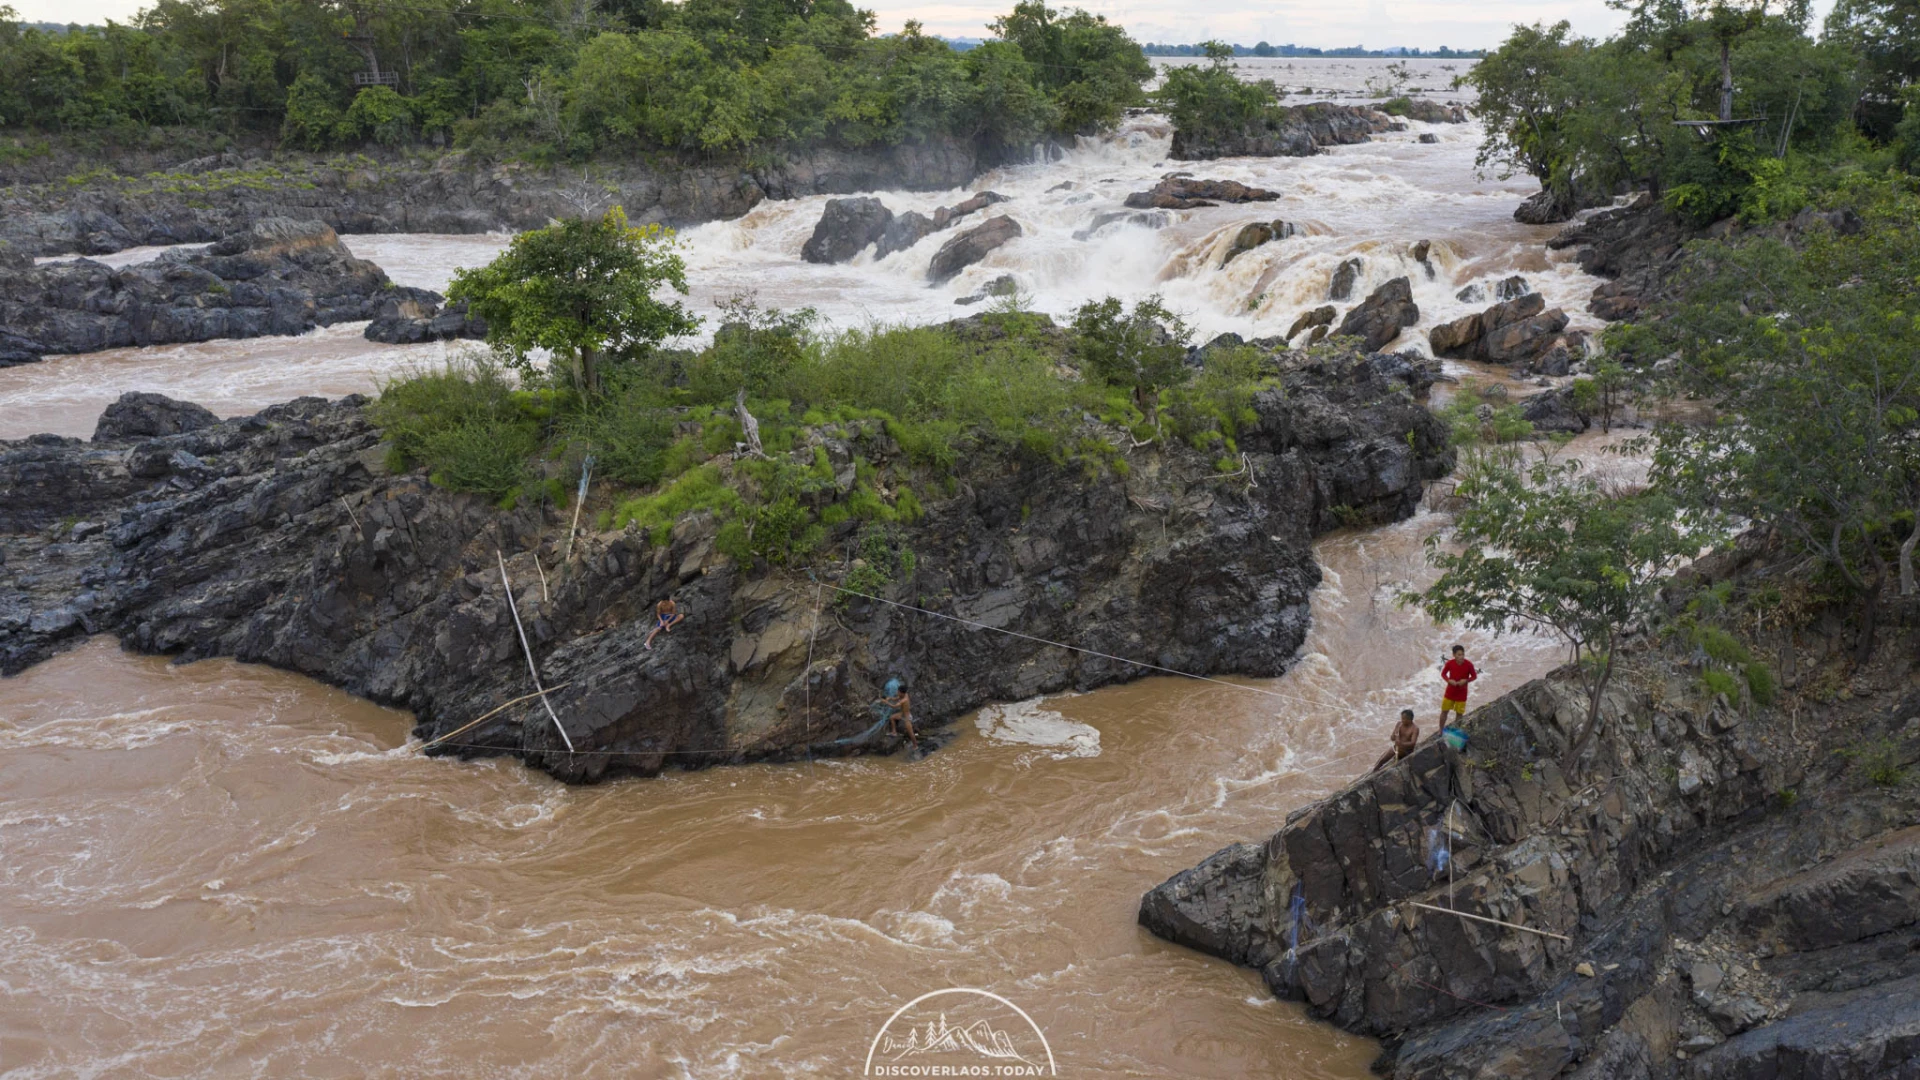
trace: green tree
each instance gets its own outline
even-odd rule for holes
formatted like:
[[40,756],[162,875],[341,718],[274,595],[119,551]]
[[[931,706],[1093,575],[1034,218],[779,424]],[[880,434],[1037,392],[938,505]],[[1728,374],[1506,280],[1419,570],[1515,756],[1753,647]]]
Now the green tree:
[[1429,537],[1427,559],[1443,573],[1426,591],[1408,596],[1436,619],[1501,633],[1531,628],[1552,632],[1569,646],[1587,697],[1587,715],[1562,756],[1563,768],[1570,773],[1600,723],[1603,695],[1617,669],[1617,654],[1626,637],[1657,615],[1660,581],[1704,546],[1706,534],[1687,528],[1677,504],[1661,494],[1614,494],[1578,471],[1578,463],[1541,461],[1525,471],[1483,458],[1462,480],[1455,494],[1463,501],[1450,534]]
[[1278,108],[1278,95],[1272,81],[1246,82],[1239,78],[1232,62],[1232,47],[1211,40],[1201,45],[1210,61],[1207,65],[1185,65],[1170,67],[1154,98],[1183,137],[1202,145],[1217,142],[1257,126]]
[[1858,193],[1865,226],[1843,232],[1817,231],[1795,248],[1771,238],[1697,245],[1690,253],[1679,299],[1643,328],[1654,348],[1678,356],[1672,391],[1712,402],[1712,422],[1661,427],[1654,473],[1664,487],[1698,507],[1771,527],[1799,551],[1830,567],[1860,600],[1857,660],[1871,656],[1882,593],[1897,578],[1903,595],[1916,595],[1914,551],[1920,540],[1920,284],[1912,271],[1920,243],[1920,198],[1898,186],[1882,184]]
[[654,296],[663,286],[686,294],[685,264],[675,250],[671,232],[657,225],[633,227],[618,206],[597,220],[574,219],[519,234],[505,252],[483,269],[457,271],[448,294],[451,301],[463,302],[488,324],[488,342],[524,371],[529,368],[535,350],[545,350],[566,364],[571,385],[589,395],[598,394],[607,362],[635,360],[668,338],[692,333],[700,323],[676,301],[662,302]]
[[1063,130],[1086,133],[1117,124],[1126,107],[1145,103],[1143,87],[1155,73],[1140,47],[1123,29],[1081,9],[1062,11],[1048,8],[1042,0],[1020,0],[1010,13],[994,20],[989,27],[996,37],[1015,45],[1035,68],[1042,85],[1051,93]]
[[1119,299],[1111,297],[1081,305],[1074,315],[1075,350],[1085,372],[1108,384],[1130,389],[1135,402],[1143,411],[1152,412],[1157,391],[1183,382],[1189,374],[1185,362],[1193,333],[1179,317],[1167,309],[1157,295],[1137,302],[1129,313]]

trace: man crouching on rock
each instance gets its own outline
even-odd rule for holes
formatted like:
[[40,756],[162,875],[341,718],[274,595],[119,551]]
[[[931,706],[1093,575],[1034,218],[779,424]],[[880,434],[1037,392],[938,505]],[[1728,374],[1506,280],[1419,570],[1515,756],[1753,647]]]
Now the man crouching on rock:
[[656,625],[646,638],[643,648],[650,650],[655,636],[664,631],[669,633],[676,624],[684,619],[684,615],[678,612],[677,603],[669,596],[656,604]]
[[1391,733],[1392,748],[1378,760],[1373,768],[1377,770],[1392,762],[1411,754],[1419,741],[1419,729],[1415,721],[1415,715],[1412,709],[1403,709],[1398,722]]
[[889,734],[903,734],[910,741],[918,740],[912,724],[910,695],[901,679],[895,678],[889,680],[883,692],[886,696],[876,702],[888,708],[887,726]]

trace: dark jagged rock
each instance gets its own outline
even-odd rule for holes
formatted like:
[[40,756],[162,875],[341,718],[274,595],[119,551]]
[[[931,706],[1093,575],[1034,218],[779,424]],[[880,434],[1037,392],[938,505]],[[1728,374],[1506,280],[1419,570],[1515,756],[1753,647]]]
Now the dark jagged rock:
[[1164,178],[1148,191],[1129,194],[1123,203],[1127,208],[1140,210],[1157,209],[1179,210],[1213,206],[1223,203],[1239,203],[1277,200],[1279,193],[1242,184],[1236,181],[1196,180],[1179,173]]
[[407,299],[437,306],[437,293],[394,286],[376,264],[355,258],[324,223],[267,218],[201,252],[173,251],[153,261],[116,270],[86,259],[0,274],[0,323],[45,353],[80,353],[110,348],[303,333],[315,327],[372,318],[384,303]]
[[1313,156],[1329,146],[1368,142],[1372,135],[1392,130],[1394,120],[1370,107],[1317,103],[1274,109],[1242,131],[1202,138],[1176,128],[1172,141],[1171,156],[1184,161],[1247,156]]
[[1023,234],[1020,225],[1009,217],[1000,215],[956,236],[944,244],[931,260],[927,273],[929,282],[939,284],[951,279],[967,267],[979,262],[994,250]]
[[1436,271],[1430,260],[1432,242],[1428,240],[1423,240],[1412,245],[1408,252],[1409,258],[1421,267],[1430,281],[1436,279]]
[[[1562,334],[1570,320],[1562,309],[1547,309],[1544,298],[1538,293],[1524,293],[1518,297],[1495,305],[1482,312],[1434,327],[1429,332],[1429,343],[1436,356],[1464,359],[1500,364],[1538,365],[1556,347],[1566,350],[1569,344]],[[1563,365],[1558,374],[1566,374]]]
[[1457,124],[1466,122],[1468,118],[1466,109],[1462,106],[1445,104],[1428,99],[1420,98],[1398,103],[1395,109],[1395,114],[1426,123],[1440,123]]
[[1432,133],[1422,133],[1417,136],[1416,141],[1421,144],[1433,145],[1440,142],[1438,136]]
[[894,217],[879,237],[876,246],[876,259],[884,258],[894,253],[911,247],[926,236],[951,227],[970,214],[1009,199],[997,193],[988,191],[979,193],[951,207],[940,207],[930,216],[911,211]]
[[273,161],[218,158],[190,186],[145,178],[161,166],[122,150],[121,176],[75,187],[59,178],[82,167],[99,168],[97,156],[44,175],[25,176],[0,199],[0,241],[27,255],[104,254],[136,246],[211,242],[268,218],[320,219],[340,233],[475,233],[524,230],[607,206],[622,205],[633,220],[681,226],[742,215],[762,201],[885,190],[945,190],[963,186],[996,162],[967,141],[939,137],[887,147],[852,150],[822,147],[749,163],[668,159],[598,165],[590,183],[575,168],[536,169],[517,162],[488,162],[463,152],[386,161],[281,155]]
[[1282,220],[1275,220],[1270,222],[1255,222],[1242,227],[1236,234],[1222,260],[1222,269],[1240,255],[1268,243],[1296,235],[1297,229],[1293,224]]
[[[1875,668],[1852,670],[1859,696],[1817,707],[1772,708],[1703,695],[1686,651],[1637,650],[1633,678],[1606,691],[1606,723],[1576,763],[1563,763],[1586,709],[1577,669],[1568,667],[1481,706],[1461,722],[1472,740],[1462,753],[1431,737],[1410,756],[1296,812],[1265,842],[1235,843],[1145,895],[1139,922],[1157,935],[1259,970],[1272,991],[1349,1030],[1385,1041],[1376,1071],[1395,1080],[1569,1076],[1578,1080],[1778,1080],[1783,1077],[1907,1078],[1920,1062],[1920,802],[1847,766],[1834,750],[1881,739],[1897,763],[1920,762],[1920,699],[1908,679],[1915,633],[1908,627]],[[1849,634],[1823,634],[1818,616],[1792,629],[1805,663],[1842,665]],[[1751,564],[1763,548],[1755,543],[1699,568],[1703,586]],[[1412,905],[1453,909],[1569,939],[1463,919]]]
[[1576,434],[1586,432],[1591,426],[1591,418],[1573,407],[1570,390],[1563,388],[1544,390],[1527,398],[1521,403],[1522,417],[1533,425],[1535,432]]
[[[503,552],[529,640],[576,753],[571,754],[537,702],[514,707],[456,740],[511,752],[569,782],[688,766],[884,749],[850,742],[873,723],[867,704],[890,675],[910,678],[918,717],[935,728],[983,704],[1136,678],[1142,669],[855,600],[814,628],[814,590],[720,554],[714,518],[691,514],[658,538],[640,530],[587,533],[563,559],[568,514],[529,497],[507,511],[485,498],[442,492],[419,474],[395,475],[360,400],[303,400],[175,435],[96,443],[50,438],[0,444],[0,669],[10,673],[96,633],[116,633],[130,648],[191,658],[226,655],[288,668],[416,713],[423,737],[446,732],[530,691],[495,557]],[[1149,640],[1154,661],[1193,671],[1276,675],[1290,664],[1306,630],[1309,595],[1320,578],[1309,545],[1316,534],[1351,520],[1388,521],[1411,513],[1426,482],[1452,467],[1443,426],[1412,398],[1432,382],[1432,368],[1395,357],[1320,356],[1316,370],[1281,370],[1286,389],[1262,391],[1237,442],[1250,468],[1247,484],[1221,482],[1210,455],[1178,444],[1154,449],[1154,466],[1089,481],[1083,467],[979,452],[966,459],[953,496],[926,500],[926,516],[899,529],[917,564],[887,595],[930,601],[950,615],[1130,656]],[[857,457],[883,471],[903,459],[881,422],[802,432],[792,453],[851,473]],[[654,602],[672,594],[689,620],[645,650]],[[837,525],[819,550],[842,551],[860,525]],[[955,324],[953,333],[1006,333],[991,319]],[[814,570],[829,582],[850,569],[828,555]],[[1124,438],[1092,423],[1088,437]]]
[[1553,249],[1577,248],[1576,258],[1584,272],[1608,279],[1595,289],[1589,302],[1589,312],[1610,322],[1633,317],[1648,303],[1663,297],[1666,282],[1680,264],[1685,244],[1701,232],[1672,217],[1657,200],[1644,196],[1632,205],[1596,213],[1556,235],[1547,245]]
[[838,263],[847,261],[881,238],[893,220],[893,214],[876,197],[829,199],[814,231],[802,249],[802,259],[811,263]]
[[1334,334],[1338,336],[1354,336],[1362,339],[1364,349],[1370,353],[1380,350],[1397,338],[1403,329],[1419,321],[1419,310],[1412,297],[1410,280],[1404,276],[1391,280],[1379,287],[1362,303],[1349,311]]
[[92,437],[93,442],[123,441],[180,434],[211,426],[220,422],[215,414],[197,404],[179,401],[152,392],[127,392],[107,407],[99,419]]
[[388,300],[383,304],[362,335],[368,340],[391,344],[410,344],[437,340],[484,339],[487,331],[486,321],[470,314],[464,301],[441,309],[430,301],[409,297]]
[[1358,281],[1363,267],[1362,261],[1357,257],[1344,260],[1337,266],[1330,279],[1328,298],[1332,300],[1343,301],[1351,298],[1353,288]]

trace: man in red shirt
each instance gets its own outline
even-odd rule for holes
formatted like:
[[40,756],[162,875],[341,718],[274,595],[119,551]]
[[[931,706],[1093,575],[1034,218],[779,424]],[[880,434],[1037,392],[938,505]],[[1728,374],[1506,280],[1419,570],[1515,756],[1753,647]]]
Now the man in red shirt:
[[1457,713],[1463,720],[1468,696],[1468,684],[1477,679],[1477,670],[1471,662],[1466,659],[1464,646],[1457,644],[1452,647],[1452,658],[1442,666],[1441,673],[1446,685],[1441,706],[1440,722],[1443,727],[1448,723],[1448,712]]

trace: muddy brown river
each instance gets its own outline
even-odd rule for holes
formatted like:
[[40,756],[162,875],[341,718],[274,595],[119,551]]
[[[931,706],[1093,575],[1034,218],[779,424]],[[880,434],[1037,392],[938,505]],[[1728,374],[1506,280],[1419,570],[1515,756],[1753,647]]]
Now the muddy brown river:
[[1324,539],[1312,636],[1291,674],[1238,687],[1166,678],[1019,705],[960,720],[961,738],[923,761],[864,759],[707,770],[570,790],[509,760],[464,764],[424,758],[407,738],[409,718],[285,673],[218,660],[176,667],[99,640],[6,682],[0,704],[0,934],[0,1064],[9,1076],[854,1076],[886,1016],[916,995],[955,985],[991,989],[1030,1012],[1067,1076],[1362,1078],[1376,1050],[1272,999],[1256,975],[1156,941],[1133,922],[1141,892],[1231,841],[1265,838],[1290,810],[1370,765],[1403,703],[1431,727],[1442,648],[1460,638],[1483,668],[1482,700],[1549,669],[1560,651],[1544,639],[1444,633],[1394,601],[1424,571],[1419,542],[1441,519],[1428,513],[1388,529]]

